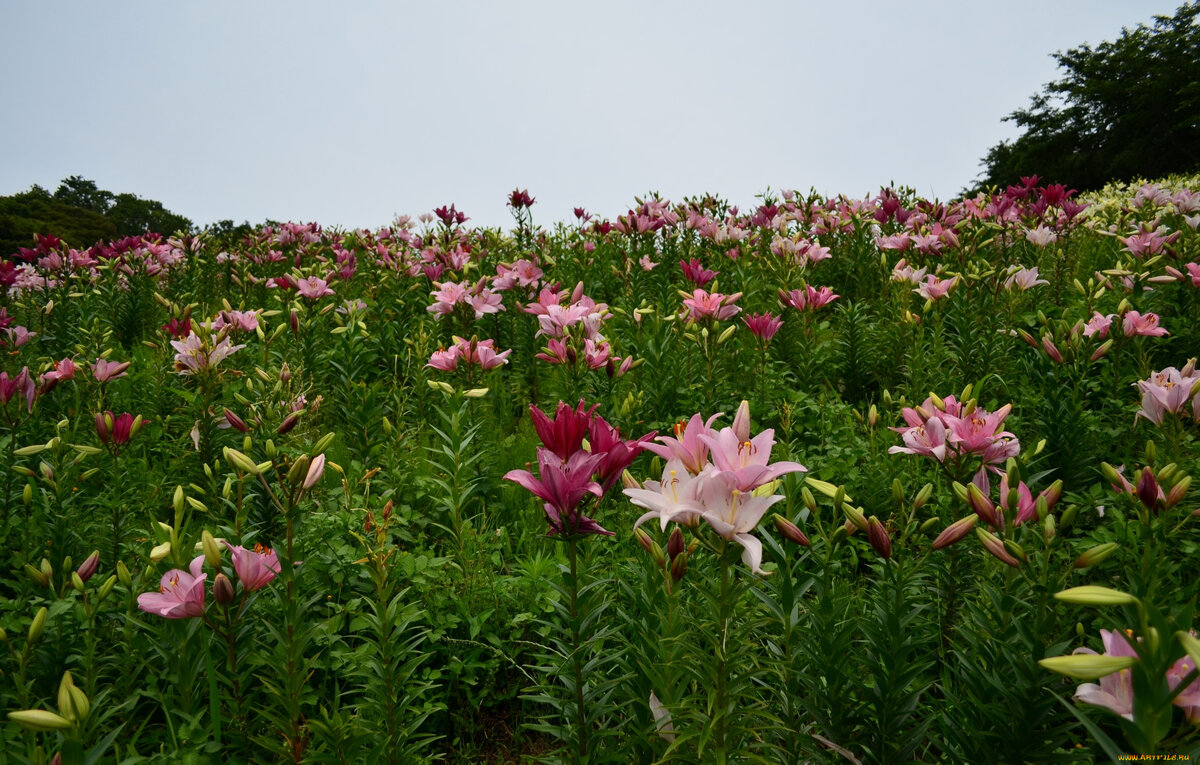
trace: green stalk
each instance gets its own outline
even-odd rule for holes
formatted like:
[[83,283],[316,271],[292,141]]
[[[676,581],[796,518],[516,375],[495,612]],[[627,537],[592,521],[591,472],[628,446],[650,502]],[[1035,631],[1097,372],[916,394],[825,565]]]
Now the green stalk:
[[572,532],[566,539],[569,565],[569,577],[566,583],[568,589],[572,640],[572,668],[575,696],[575,718],[577,749],[575,762],[582,763],[587,762],[588,748],[588,732],[585,722],[583,688],[583,675],[579,604],[578,599],[578,536]]

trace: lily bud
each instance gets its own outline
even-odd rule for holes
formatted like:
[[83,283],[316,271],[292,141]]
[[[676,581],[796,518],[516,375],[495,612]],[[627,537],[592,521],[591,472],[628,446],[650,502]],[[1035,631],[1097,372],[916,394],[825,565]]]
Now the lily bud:
[[1050,335],[1043,335],[1041,343],[1042,347],[1050,358],[1058,364],[1063,364],[1063,357]]
[[848,503],[841,504],[842,512],[847,518],[858,530],[867,531],[869,523],[867,519],[860,509],[856,508]]
[[1184,476],[1181,480],[1174,485],[1169,492],[1165,503],[1168,508],[1173,507],[1179,503],[1186,495],[1192,481],[1191,476]]
[[154,562],[158,562],[164,559],[170,552],[172,546],[170,541],[164,542],[152,548],[149,555],[150,559]]
[[224,447],[223,452],[225,458],[230,465],[240,472],[256,477],[262,474],[256,464],[245,454],[237,450],[228,447]]
[[240,416],[226,408],[224,411],[224,417],[227,423],[233,428],[244,434],[249,431],[249,427]]
[[178,485],[177,486],[173,494],[173,508],[177,518],[183,515],[185,507],[185,495],[182,486]]
[[290,413],[280,424],[277,429],[277,435],[284,435],[293,430],[298,422],[300,417],[299,413]]
[[742,400],[737,409],[733,421],[732,428],[737,438],[739,443],[744,443],[750,440],[750,431],[751,423],[749,405],[748,400]]
[[879,421],[879,415],[877,407],[875,404],[871,404],[868,411],[867,420],[868,425],[872,428],[876,427]]
[[685,551],[685,546],[683,534],[680,528],[676,527],[672,532],[668,540],[667,549],[667,555],[672,561]]
[[773,517],[774,524],[781,535],[790,541],[801,546],[810,547],[811,543],[808,537],[793,523],[779,514],[774,514]]
[[1107,354],[1113,346],[1114,340],[1110,338],[1103,343],[1094,350],[1089,359],[1090,362],[1095,362]]
[[990,498],[984,495],[976,484],[970,483],[967,488],[968,503],[981,519],[994,528],[998,528],[1001,524],[1000,519],[996,512],[995,505]]
[[325,455],[321,454],[314,458],[311,462],[301,488],[306,490],[311,489],[321,478],[324,472],[326,461]]
[[673,582],[677,583],[686,575],[688,555],[683,554],[674,558],[671,562],[669,571],[672,578]]
[[1151,510],[1157,510],[1159,503],[1159,489],[1152,470],[1148,467],[1142,469],[1136,488],[1137,495],[1139,499],[1145,507]]
[[891,488],[893,501],[899,506],[904,504],[905,499],[905,495],[902,483],[898,478],[893,480]]
[[1133,666],[1137,661],[1137,656],[1113,656],[1081,653],[1039,660],[1038,664],[1048,670],[1079,680],[1090,681],[1118,673]]
[[213,595],[214,599],[218,604],[223,606],[227,605],[235,599],[235,591],[231,581],[225,573],[221,572],[215,578],[213,584]]
[[302,481],[302,477],[306,474],[310,464],[310,458],[306,455],[302,455],[294,461],[289,469],[287,476],[289,483],[296,485]]
[[815,498],[806,485],[801,490],[801,496],[803,504],[810,512],[815,513],[817,509]]
[[953,523],[941,532],[931,545],[932,550],[942,549],[956,543],[965,537],[975,526],[979,519],[978,514],[971,514]]
[[952,484],[952,492],[958,500],[969,503],[969,496],[967,487],[955,480]]
[[1137,603],[1138,599],[1132,595],[1124,592],[1102,586],[1088,585],[1068,589],[1055,594],[1054,598],[1063,602],[1078,605],[1104,606],[1113,605],[1128,605]]
[[221,553],[220,548],[215,539],[209,531],[206,529],[202,531],[201,545],[207,564],[216,569],[219,570],[221,566]]
[[1001,561],[1010,566],[1015,567],[1019,567],[1019,561],[1015,558],[1006,550],[1004,545],[999,538],[983,529],[979,528],[975,528],[975,533],[987,551]]
[[127,587],[131,586],[132,582],[131,575],[124,561],[118,561],[116,568],[117,570],[117,576],[122,585]]
[[629,470],[624,470],[621,475],[622,487],[626,489],[641,489],[642,487],[635,477],[631,474]]
[[40,570],[30,564],[25,564],[24,569],[29,578],[41,587],[46,587],[50,586],[50,577],[45,574]]
[[914,509],[921,509],[928,501],[932,494],[934,487],[931,482],[927,482],[919,491],[913,502]]
[[1014,557],[1023,562],[1027,562],[1027,556],[1023,548],[1018,543],[1011,539],[1004,539],[1003,542],[1004,549]]
[[44,630],[48,616],[48,612],[47,608],[42,606],[35,615],[32,621],[27,634],[27,642],[31,644],[36,643],[40,638]]
[[891,545],[890,538],[885,527],[873,514],[868,520],[868,524],[867,531],[868,541],[878,554],[885,559],[890,559],[891,553]]
[[74,727],[74,723],[58,714],[45,710],[36,709],[8,712],[8,718],[22,727],[32,731],[45,732],[68,730]]
[[1119,547],[1118,543],[1114,542],[1109,542],[1094,546],[1086,551],[1077,558],[1073,564],[1073,568],[1078,569],[1084,569],[1098,564],[1114,553]]

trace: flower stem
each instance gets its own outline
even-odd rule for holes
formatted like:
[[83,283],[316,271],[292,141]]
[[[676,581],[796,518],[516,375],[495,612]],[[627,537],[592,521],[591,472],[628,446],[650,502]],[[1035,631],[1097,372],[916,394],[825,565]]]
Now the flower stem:
[[584,712],[582,657],[581,652],[581,622],[578,595],[578,535],[570,534],[567,538],[567,544],[569,567],[568,591],[572,637],[572,669],[575,697],[575,721],[577,744],[576,762],[583,763],[587,761],[588,747],[588,738]]

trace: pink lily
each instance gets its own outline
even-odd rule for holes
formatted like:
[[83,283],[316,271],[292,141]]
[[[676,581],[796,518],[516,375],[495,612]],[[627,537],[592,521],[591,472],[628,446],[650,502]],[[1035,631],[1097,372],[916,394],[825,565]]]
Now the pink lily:
[[645,443],[645,449],[669,461],[676,459],[693,475],[700,474],[708,462],[709,448],[702,437],[706,435],[716,435],[710,426],[722,413],[714,414],[706,421],[702,420],[701,415],[697,413],[686,423],[676,423],[673,429],[674,436],[660,436],[656,439],[661,444]]
[[656,517],[660,520],[661,530],[665,531],[671,520],[692,527],[699,519],[703,509],[699,502],[698,495],[702,481],[711,477],[710,473],[698,477],[688,471],[679,460],[669,460],[665,466],[661,481],[646,480],[643,488],[627,488],[623,490],[633,504],[649,511],[638,518],[634,525],[635,529],[647,521]]
[[235,571],[246,592],[253,592],[262,588],[272,581],[280,571],[280,565],[276,551],[256,543],[252,549],[232,545],[225,541],[225,545],[231,552]]
[[742,561],[756,574],[765,574],[761,568],[762,542],[751,534],[767,510],[776,503],[784,499],[783,495],[759,496],[738,490],[730,473],[718,473],[710,480],[703,481],[699,488],[698,498],[703,509],[701,516],[724,539],[737,542],[744,547]]
[[159,592],[144,593],[138,596],[138,605],[141,610],[171,619],[179,619],[203,616],[205,609],[205,582],[207,575],[201,572],[205,557],[201,555],[192,560],[189,567],[190,571],[175,569],[169,570],[162,576]]
[[598,534],[609,535],[614,533],[602,528],[593,520],[578,511],[579,504],[589,493],[597,497],[603,496],[603,488],[592,479],[592,475],[603,460],[605,455],[576,451],[565,461],[560,459],[549,449],[539,447],[537,456],[540,478],[535,478],[528,470],[513,470],[504,475],[504,479],[514,481],[545,501],[544,507],[550,526],[550,535]]
[[1130,310],[1124,315],[1123,322],[1124,333],[1127,337],[1136,336],[1153,336],[1157,337],[1169,334],[1167,330],[1159,326],[1159,316],[1153,313],[1140,314],[1137,310]]
[[126,371],[132,362],[119,362],[121,363],[110,362],[103,358],[98,358],[95,363],[91,366],[92,375],[97,382],[102,383],[121,377],[126,376]]
[[711,449],[711,457],[719,475],[726,476],[725,480],[734,488],[742,492],[750,492],[783,475],[794,472],[806,472],[807,468],[798,463],[786,461],[768,464],[774,443],[773,429],[766,429],[750,440],[741,440],[732,427],[726,427],[714,435],[702,434],[698,438]]

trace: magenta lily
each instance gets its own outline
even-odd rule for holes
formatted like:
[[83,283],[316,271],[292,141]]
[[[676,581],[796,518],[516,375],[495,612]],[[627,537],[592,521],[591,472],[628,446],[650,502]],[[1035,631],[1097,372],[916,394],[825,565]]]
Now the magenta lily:
[[591,454],[582,450],[574,452],[567,461],[561,460],[549,449],[539,447],[537,456],[540,476],[536,479],[528,470],[511,470],[503,478],[514,481],[545,501],[544,508],[550,524],[550,535],[599,534],[614,535],[578,511],[579,504],[589,494],[599,497],[603,495],[603,488],[591,477],[604,458],[602,454]]

